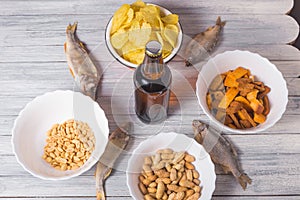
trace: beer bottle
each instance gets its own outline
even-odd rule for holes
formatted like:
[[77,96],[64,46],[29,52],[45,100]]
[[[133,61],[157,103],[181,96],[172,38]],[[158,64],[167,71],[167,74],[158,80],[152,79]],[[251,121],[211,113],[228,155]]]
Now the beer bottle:
[[170,70],[168,66],[163,62],[162,53],[162,47],[160,43],[156,41],[151,41],[146,44],[145,52],[145,56],[143,62],[135,71],[133,79],[135,87],[135,110],[138,117],[142,122],[147,123],[157,123],[161,122],[166,119],[168,110],[168,106],[170,93],[170,88],[172,79],[172,75]]

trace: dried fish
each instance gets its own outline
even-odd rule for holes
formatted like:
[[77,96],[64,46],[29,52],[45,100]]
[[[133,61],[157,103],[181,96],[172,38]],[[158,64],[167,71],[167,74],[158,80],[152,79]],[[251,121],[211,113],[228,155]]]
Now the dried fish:
[[196,64],[202,60],[204,60],[208,52],[211,52],[216,45],[219,38],[219,36],[225,24],[224,20],[222,22],[220,17],[218,17],[215,25],[210,27],[205,31],[198,34],[191,40],[187,46],[185,51],[185,55],[186,61],[185,60],[186,66],[196,65],[194,64]]
[[77,25],[77,21],[73,25],[69,24],[66,30],[66,41],[64,45],[64,48],[67,59],[67,62],[69,66],[70,71],[78,87],[80,87],[81,91],[85,94],[89,96],[95,101],[97,87],[100,79],[100,75],[99,75],[96,67],[92,61],[84,45],[78,38],[76,33]]
[[208,151],[214,163],[220,165],[223,169],[225,173],[231,172],[245,191],[247,184],[251,184],[252,180],[250,179],[248,175],[243,172],[239,164],[236,151],[231,143],[223,136],[218,133],[214,129],[210,127],[206,124],[198,120],[194,120],[192,126],[193,124],[194,135],[195,133],[195,139],[198,143],[202,144],[204,148]]
[[104,152],[97,165],[95,174],[96,178],[96,192],[97,200],[105,200],[104,183],[105,179],[109,176],[112,170],[112,168],[115,162],[119,156],[128,144],[129,138],[128,134],[131,128],[131,123],[126,123],[117,129],[113,132],[111,134],[109,137],[109,141]]

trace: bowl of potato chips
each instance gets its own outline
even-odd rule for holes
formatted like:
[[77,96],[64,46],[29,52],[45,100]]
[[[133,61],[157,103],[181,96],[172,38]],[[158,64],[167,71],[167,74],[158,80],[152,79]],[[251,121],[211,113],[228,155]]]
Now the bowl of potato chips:
[[162,54],[165,63],[166,62],[170,61],[176,54],[179,50],[182,42],[183,35],[178,15],[172,13],[167,9],[157,5],[144,2],[140,0],[138,0],[131,5],[127,4],[123,4],[114,14],[107,25],[105,37],[107,47],[113,56],[121,63],[129,67],[135,68],[143,62],[145,51],[145,47],[148,42],[152,40],[155,40],[161,43],[163,49]]

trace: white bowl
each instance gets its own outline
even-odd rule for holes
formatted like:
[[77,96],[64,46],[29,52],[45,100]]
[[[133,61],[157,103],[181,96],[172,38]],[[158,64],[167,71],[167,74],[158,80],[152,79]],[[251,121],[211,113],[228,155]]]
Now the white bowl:
[[[16,118],[12,132],[12,146],[18,162],[22,165],[22,167],[33,175],[39,178],[49,180],[57,180],[68,179],[79,175],[88,170],[97,162],[104,151],[108,140],[109,129],[108,126],[108,121],[103,110],[102,110],[98,104],[89,97],[77,92],[69,91],[53,91],[37,97],[26,105],[17,118]],[[61,171],[55,169],[42,159],[44,151],[43,149],[46,143],[46,132],[56,123],[61,123],[72,118],[88,123],[94,133],[96,141],[95,148],[91,156],[82,167],[76,170]]]
[[213,193],[215,188],[215,183],[216,177],[213,163],[209,155],[199,143],[183,134],[179,134],[172,132],[167,133],[161,133],[150,138],[140,143],[138,147],[134,150],[130,159],[129,160],[127,170],[127,184],[129,188],[130,193],[133,198],[137,200],[143,199],[143,196],[138,187],[138,177],[142,170],[143,161],[145,156],[154,155],[157,150],[166,148],[170,148],[176,151],[186,151],[191,155],[195,156],[196,160],[193,164],[194,164],[196,169],[199,173],[201,182],[200,187],[202,187],[202,192],[200,200],[207,200],[211,199]]
[[[116,60],[117,60],[124,65],[129,67],[136,68],[138,67],[138,64],[135,64],[128,61],[119,55],[112,45],[110,39],[110,35],[112,23],[112,18],[111,18],[106,28],[105,39],[107,48]],[[180,23],[177,23],[177,26],[179,30],[178,38],[177,39],[177,43],[175,47],[172,51],[170,55],[163,59],[165,63],[169,62],[178,52],[181,46],[183,38],[183,34],[182,29]],[[151,4],[149,3],[146,5],[153,5],[158,6],[163,14],[168,15],[168,14],[172,14],[170,11],[163,7],[155,4]]]
[[[210,59],[202,68],[198,76],[198,79],[196,85],[196,94],[200,105],[205,114],[209,117],[212,122],[227,131],[237,133],[253,133],[263,131],[269,128],[275,124],[281,117],[285,111],[288,100],[288,92],[286,83],[280,71],[267,59],[257,54],[246,51],[241,51],[237,50],[235,51],[228,51],[220,54]],[[253,75],[260,81],[271,88],[271,91],[268,95],[270,103],[270,111],[265,122],[260,124],[256,127],[248,129],[232,129],[216,120],[209,110],[207,105],[206,98],[208,87],[213,79],[216,75],[230,70],[235,69],[239,66],[245,67],[250,70],[252,75]]]

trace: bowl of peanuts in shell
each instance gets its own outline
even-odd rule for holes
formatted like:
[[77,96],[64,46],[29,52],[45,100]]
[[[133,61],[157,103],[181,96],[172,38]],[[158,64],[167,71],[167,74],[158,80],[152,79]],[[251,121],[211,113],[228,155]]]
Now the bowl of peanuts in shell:
[[206,200],[211,198],[215,188],[215,183],[216,177],[214,165],[209,155],[202,146],[193,139],[185,135],[172,132],[166,133],[162,132],[140,143],[138,147],[132,152],[132,156],[129,160],[126,173],[127,177],[127,183],[131,196],[137,200],[144,199],[148,200],[159,199],[171,199]]
[[12,144],[14,153],[18,161],[24,169],[36,177],[47,180],[63,180],[78,176],[88,170],[97,162],[104,151],[107,143],[109,134],[108,121],[104,112],[98,104],[89,97],[78,92],[57,90],[59,91],[49,92],[37,97],[27,104],[23,110],[19,114],[15,121],[12,131]]

